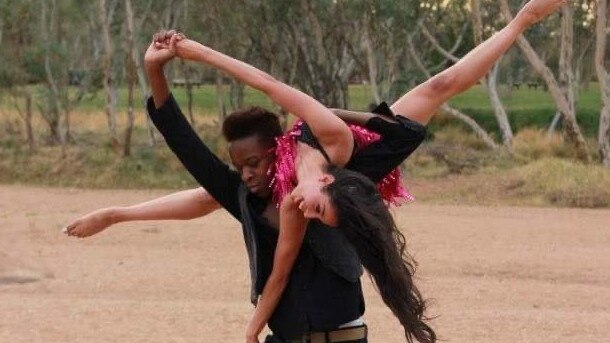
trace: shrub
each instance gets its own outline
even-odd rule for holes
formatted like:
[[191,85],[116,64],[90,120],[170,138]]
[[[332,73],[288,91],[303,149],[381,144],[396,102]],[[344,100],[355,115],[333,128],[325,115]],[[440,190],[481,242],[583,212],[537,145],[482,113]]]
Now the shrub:
[[572,148],[565,143],[563,137],[558,134],[553,134],[549,136],[545,131],[541,129],[528,128],[520,131],[516,134],[513,143],[515,154],[528,160],[534,160],[546,157],[568,157],[575,156],[575,153]]
[[610,206],[610,170],[600,166],[592,165],[587,165],[577,162],[554,158],[545,158],[517,169],[506,190],[520,196],[541,197],[551,205],[560,206],[594,208]]

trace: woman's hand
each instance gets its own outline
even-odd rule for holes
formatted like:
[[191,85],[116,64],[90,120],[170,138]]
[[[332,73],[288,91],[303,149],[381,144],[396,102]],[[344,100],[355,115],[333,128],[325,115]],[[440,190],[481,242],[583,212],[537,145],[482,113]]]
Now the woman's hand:
[[115,216],[115,208],[105,208],[103,209],[97,210],[77,219],[64,228],[63,231],[66,235],[82,238],[94,235],[104,230],[110,226],[116,223]]
[[547,16],[558,10],[562,6],[568,2],[565,0],[531,0],[519,11],[516,17],[517,18],[523,21],[526,28],[538,22]]
[[159,31],[153,35],[153,39],[146,52],[144,58],[146,66],[162,67],[176,56],[176,43],[184,38],[184,35],[174,30],[167,31]]

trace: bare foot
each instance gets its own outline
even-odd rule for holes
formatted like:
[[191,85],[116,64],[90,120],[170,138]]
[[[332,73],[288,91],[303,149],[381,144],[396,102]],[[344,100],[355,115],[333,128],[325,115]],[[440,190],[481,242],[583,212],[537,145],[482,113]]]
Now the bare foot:
[[567,4],[567,0],[531,0],[519,11],[518,16],[523,17],[528,26],[532,25],[538,22],[547,16],[553,13],[559,9],[563,5]]

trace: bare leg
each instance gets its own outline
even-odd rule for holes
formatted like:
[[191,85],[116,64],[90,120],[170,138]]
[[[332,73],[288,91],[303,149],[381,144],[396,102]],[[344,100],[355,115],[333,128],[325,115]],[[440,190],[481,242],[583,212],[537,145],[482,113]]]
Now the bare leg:
[[530,26],[555,11],[564,4],[565,0],[530,0],[508,25],[464,56],[459,62],[414,88],[394,103],[391,107],[394,113],[400,114],[420,123],[426,125],[438,108],[452,97],[470,88],[486,75],[495,62],[509,49],[517,38],[521,34]]

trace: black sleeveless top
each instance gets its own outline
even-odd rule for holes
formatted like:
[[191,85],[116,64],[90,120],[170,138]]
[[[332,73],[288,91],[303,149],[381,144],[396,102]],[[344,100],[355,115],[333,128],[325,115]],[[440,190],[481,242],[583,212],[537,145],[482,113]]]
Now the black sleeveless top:
[[[330,157],[319,142],[311,130],[307,123],[303,122],[300,128],[301,133],[297,140],[311,147],[320,151],[329,164],[330,162]],[[357,147],[356,141],[354,138],[354,144],[352,154],[354,157]]]
[[317,139],[314,135],[307,123],[303,122],[300,128],[301,133],[298,137],[298,141],[308,145],[313,148],[320,151],[327,161],[330,162],[330,159],[328,155]]

